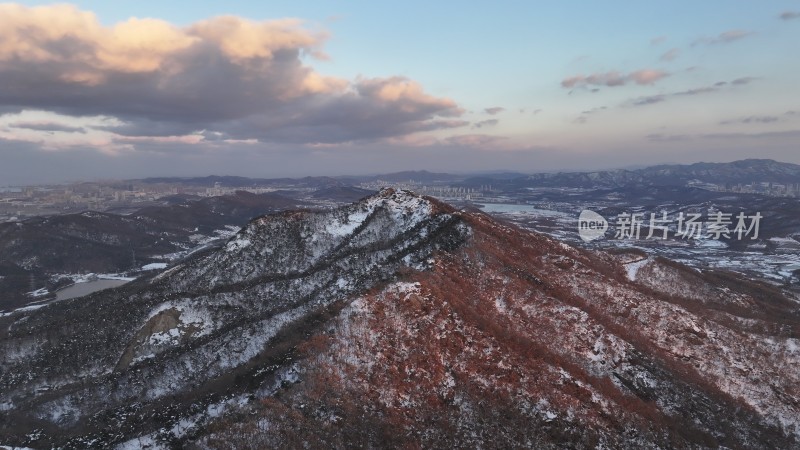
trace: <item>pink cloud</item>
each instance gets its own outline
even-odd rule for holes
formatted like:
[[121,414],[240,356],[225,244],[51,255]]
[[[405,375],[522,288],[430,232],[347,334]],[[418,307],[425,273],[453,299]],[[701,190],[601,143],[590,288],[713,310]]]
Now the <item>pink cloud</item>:
[[648,69],[636,71],[628,75],[628,79],[637,84],[642,85],[646,85],[656,83],[654,82],[658,81],[670,75],[664,71]]

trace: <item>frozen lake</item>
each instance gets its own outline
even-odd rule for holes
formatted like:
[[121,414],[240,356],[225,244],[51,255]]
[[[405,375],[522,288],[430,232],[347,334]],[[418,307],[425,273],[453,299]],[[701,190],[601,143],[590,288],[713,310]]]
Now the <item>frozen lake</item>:
[[488,213],[499,213],[514,214],[525,213],[545,217],[568,219],[574,219],[577,223],[577,214],[573,216],[570,214],[559,211],[538,208],[534,205],[520,204],[492,203],[480,203],[480,209]]
[[56,300],[63,300],[83,296],[97,291],[114,287],[120,286],[128,282],[129,280],[98,279],[93,281],[78,283],[56,292]]

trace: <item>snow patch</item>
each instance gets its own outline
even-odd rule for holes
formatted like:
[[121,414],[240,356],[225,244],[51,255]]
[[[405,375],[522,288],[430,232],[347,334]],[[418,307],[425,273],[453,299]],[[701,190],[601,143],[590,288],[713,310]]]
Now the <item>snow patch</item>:
[[370,211],[358,211],[348,215],[345,221],[341,221],[337,220],[326,225],[326,232],[331,235],[337,237],[345,237],[350,235],[361,225],[368,216]]
[[49,293],[48,289],[46,288],[42,288],[35,290],[26,294],[27,295],[31,297],[36,298],[48,295]]
[[632,281],[635,281],[639,270],[642,267],[649,261],[649,258],[645,258],[636,261],[625,264],[627,278]]
[[246,238],[241,237],[227,243],[226,247],[226,251],[231,252],[238,251],[251,245],[251,241]]

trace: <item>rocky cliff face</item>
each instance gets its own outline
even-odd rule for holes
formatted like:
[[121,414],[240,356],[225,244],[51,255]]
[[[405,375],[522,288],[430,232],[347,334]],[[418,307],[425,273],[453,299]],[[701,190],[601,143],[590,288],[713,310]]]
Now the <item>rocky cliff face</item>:
[[200,254],[158,276],[114,290],[0,318],[0,443],[44,447],[183,446],[206,448],[392,446],[547,447],[552,446],[654,448],[685,447],[788,448],[798,444],[800,408],[798,304],[760,286],[734,279],[713,279],[668,261],[581,251],[548,238],[501,224],[479,213],[462,212],[404,191],[387,190],[349,206],[327,212],[292,212],[256,218],[221,249]]

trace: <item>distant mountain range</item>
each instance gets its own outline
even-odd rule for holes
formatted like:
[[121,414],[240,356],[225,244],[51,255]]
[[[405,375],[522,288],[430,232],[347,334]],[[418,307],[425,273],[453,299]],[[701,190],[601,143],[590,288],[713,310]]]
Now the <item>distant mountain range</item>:
[[530,187],[566,187],[595,189],[634,186],[684,186],[691,182],[722,184],[746,184],[755,182],[800,183],[800,165],[765,159],[747,159],[726,163],[698,163],[686,165],[659,165],[638,169],[624,169],[597,171],[523,174],[515,172],[500,172],[465,175],[419,171],[408,171],[365,176],[312,177],[298,178],[252,178],[233,176],[214,176],[185,178],[175,177],[149,178],[137,181],[152,183],[181,183],[198,186],[213,186],[216,182],[225,187],[288,185],[318,189],[349,186],[365,182],[383,181],[389,183],[403,183],[411,180],[420,183],[447,183],[474,188],[490,185],[495,189],[512,190]]
[[586,172],[541,173],[502,180],[485,176],[467,179],[464,184],[472,187],[491,183],[498,189],[516,189],[530,187],[565,187],[595,189],[602,188],[614,188],[634,186],[684,186],[691,182],[713,183],[722,185],[731,184],[745,184],[757,182],[792,183],[800,183],[800,165],[779,162],[767,159],[749,159],[726,163],[698,163],[687,165],[661,165],[633,170],[614,170]]
[[[316,188],[341,187],[363,182],[377,181],[396,182],[405,182],[412,180],[419,182],[450,181],[464,180],[465,176],[445,173],[437,173],[421,170],[419,171],[406,171],[375,175],[345,176],[331,177],[325,176],[294,178],[252,178],[237,176],[219,176],[215,175],[200,177],[159,177],[131,180],[150,184],[167,183],[179,183],[187,185],[211,187],[218,183],[221,187],[235,187],[279,185],[283,186],[292,185],[297,187]],[[508,173],[497,173],[500,178]]]

